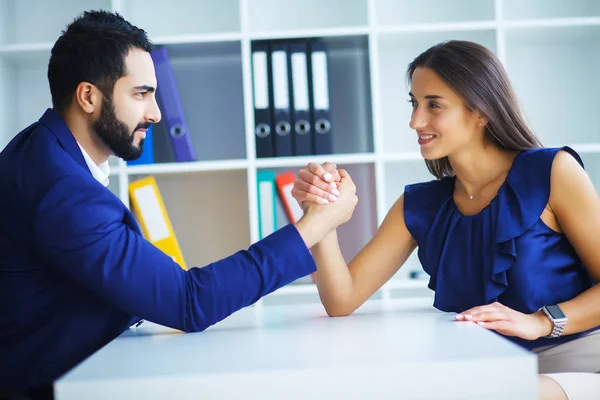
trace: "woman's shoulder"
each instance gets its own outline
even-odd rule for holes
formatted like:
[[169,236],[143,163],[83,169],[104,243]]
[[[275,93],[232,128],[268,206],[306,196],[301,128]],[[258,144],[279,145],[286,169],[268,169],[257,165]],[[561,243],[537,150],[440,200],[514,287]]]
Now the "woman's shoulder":
[[558,147],[542,147],[525,150],[520,152],[515,159],[515,167],[523,173],[527,171],[535,173],[541,173],[549,175],[555,158],[562,151],[569,154],[583,167],[584,165],[582,160],[578,153],[575,150],[568,146],[562,146]]
[[444,177],[444,178],[423,182],[412,184],[405,186],[404,195],[404,206],[405,210],[417,212],[429,211],[433,212],[441,206],[444,202],[452,197],[454,182],[454,177]]
[[444,178],[411,184],[405,186],[405,193],[409,192],[413,195],[421,196],[424,195],[429,195],[429,196],[438,194],[446,195],[450,188],[450,194],[453,187],[454,177],[442,177]]
[[581,159],[573,149],[567,146],[560,147],[543,147],[523,151],[518,154],[513,162],[513,166],[507,178],[507,183],[500,192],[498,198],[497,218],[505,222],[498,225],[496,236],[497,240],[504,241],[520,236],[534,225],[538,221],[544,210],[549,203],[551,191],[551,178],[553,165],[557,155],[562,151],[569,154],[583,166]]
[[406,225],[414,239],[419,243],[422,243],[425,234],[432,222],[448,200],[452,198],[454,183],[454,177],[443,177],[445,178],[407,185],[404,192],[404,217]]

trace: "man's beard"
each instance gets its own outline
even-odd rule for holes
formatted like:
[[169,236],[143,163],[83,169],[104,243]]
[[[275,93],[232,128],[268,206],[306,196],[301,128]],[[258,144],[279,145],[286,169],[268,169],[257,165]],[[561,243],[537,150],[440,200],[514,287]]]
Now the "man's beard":
[[143,154],[143,138],[140,142],[138,147],[133,144],[135,137],[134,132],[140,129],[146,129],[150,127],[150,123],[147,122],[141,123],[130,133],[127,125],[117,118],[112,100],[104,97],[99,118],[93,124],[93,128],[96,133],[105,144],[112,152],[116,156],[126,161],[131,161],[137,159]]

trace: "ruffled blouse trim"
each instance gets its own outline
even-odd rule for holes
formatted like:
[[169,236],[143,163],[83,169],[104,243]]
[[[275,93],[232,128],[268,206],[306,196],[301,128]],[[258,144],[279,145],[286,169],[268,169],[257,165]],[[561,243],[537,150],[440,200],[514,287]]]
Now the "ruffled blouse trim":
[[549,200],[552,163],[556,154],[561,150],[567,150],[583,167],[583,162],[577,153],[571,148],[566,146],[559,148],[543,148],[530,150],[519,153],[516,157],[506,180],[491,205],[496,225],[495,230],[492,259],[492,266],[490,280],[484,291],[486,304],[496,301],[508,287],[507,272],[514,264],[518,256],[517,252],[516,239],[534,226],[539,220]]

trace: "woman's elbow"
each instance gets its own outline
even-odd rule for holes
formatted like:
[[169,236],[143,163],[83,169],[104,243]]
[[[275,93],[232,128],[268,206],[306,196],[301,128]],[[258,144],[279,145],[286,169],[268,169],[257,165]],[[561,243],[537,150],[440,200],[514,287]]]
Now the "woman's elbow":
[[353,313],[354,310],[355,309],[344,305],[324,305],[326,312],[329,317],[342,317],[347,316]]

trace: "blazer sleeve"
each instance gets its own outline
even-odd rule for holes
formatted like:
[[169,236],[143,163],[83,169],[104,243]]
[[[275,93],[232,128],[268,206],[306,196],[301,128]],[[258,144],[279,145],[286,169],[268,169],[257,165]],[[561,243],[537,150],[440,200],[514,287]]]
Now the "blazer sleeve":
[[46,191],[37,206],[33,224],[34,251],[42,263],[122,311],[166,326],[185,331],[200,331],[221,320],[236,311],[255,302],[261,297],[301,277],[315,271],[316,265],[294,225],[288,225],[245,250],[201,268],[182,269],[170,258],[123,222],[126,210],[118,198],[96,182],[79,177],[62,177]]

